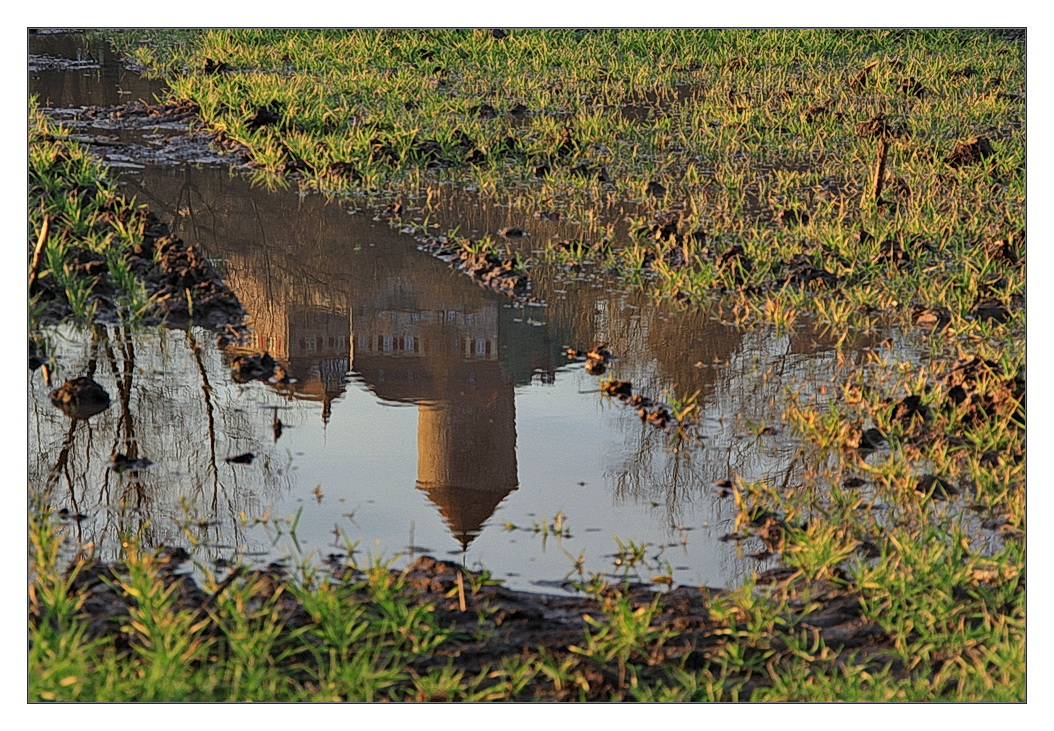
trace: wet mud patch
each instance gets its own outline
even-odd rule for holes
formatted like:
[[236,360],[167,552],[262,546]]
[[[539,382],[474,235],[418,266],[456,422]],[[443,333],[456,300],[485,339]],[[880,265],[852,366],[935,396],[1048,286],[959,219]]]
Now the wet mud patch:
[[522,302],[537,302],[536,298],[530,293],[529,279],[520,266],[511,258],[488,252],[471,250],[465,246],[452,243],[445,237],[416,237],[420,244],[418,248],[447,263],[452,267],[462,272],[479,285]]
[[[79,133],[71,139],[89,146],[95,154],[114,167],[190,164],[219,164],[247,166],[249,162],[248,150],[222,133],[207,129],[200,124],[197,106],[189,102],[180,101],[156,105],[137,101],[113,107],[90,106],[73,108],[43,110],[50,118]],[[90,134],[95,130],[118,133],[114,135]]]

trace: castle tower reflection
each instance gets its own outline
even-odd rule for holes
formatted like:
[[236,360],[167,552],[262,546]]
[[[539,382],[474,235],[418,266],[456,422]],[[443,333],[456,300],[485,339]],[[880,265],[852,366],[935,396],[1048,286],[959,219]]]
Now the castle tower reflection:
[[518,487],[515,420],[514,379],[503,371],[499,356],[501,310],[494,302],[473,307],[465,305],[461,308],[379,312],[356,336],[354,367],[384,399],[418,404],[418,486],[437,507],[455,538],[466,549],[504,498]]

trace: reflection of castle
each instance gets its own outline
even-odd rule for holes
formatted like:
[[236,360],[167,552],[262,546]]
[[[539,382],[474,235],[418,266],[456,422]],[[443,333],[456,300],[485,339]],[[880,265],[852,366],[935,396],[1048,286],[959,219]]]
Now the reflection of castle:
[[[416,250],[406,238],[361,216],[352,216],[318,196],[299,197],[252,187],[247,180],[207,167],[191,171],[149,168],[140,173],[150,184],[130,192],[173,221],[173,231],[227,262],[228,280],[250,314],[255,337],[252,347],[273,354],[296,381],[279,389],[290,397],[322,402],[324,419],[346,388],[347,374],[353,370],[379,399],[415,404],[418,410],[418,488],[428,495],[461,545],[467,545],[518,483],[514,389],[539,373],[545,382],[565,360],[562,347],[586,348],[603,339],[619,359],[612,375],[633,380],[634,390],[656,398],[668,388],[683,396],[698,391],[700,405],[713,404],[721,389],[746,403],[756,395],[737,391],[728,370],[708,366],[730,360],[748,344],[742,332],[704,311],[652,310],[649,296],[605,291],[596,280],[548,280],[540,268],[531,273],[538,296],[547,303],[544,328],[531,326],[525,313]],[[505,207],[472,205],[458,214],[472,229],[495,232],[509,223]],[[805,334],[787,341],[787,353],[810,353],[829,346]],[[556,237],[555,222],[535,221],[535,240]]]
[[[176,219],[173,231],[204,246],[211,256],[225,259],[228,282],[249,314],[253,334],[247,348],[272,354],[293,380],[275,389],[291,398],[321,402],[323,420],[344,393],[350,372],[381,400],[415,404],[418,409],[418,487],[434,503],[456,539],[465,547],[481,530],[496,508],[518,486],[514,390],[517,383],[528,383],[535,372],[552,373],[560,345],[548,343],[546,330],[514,322],[515,313],[504,299],[478,287],[442,263],[415,250],[404,237],[325,203],[321,198],[275,195],[219,171],[197,170],[192,184],[160,198],[180,202],[181,209],[195,212],[192,218]],[[182,185],[179,177],[148,169],[151,191]]]
[[268,352],[280,362],[292,378],[292,383],[281,386],[282,391],[295,398],[319,402],[323,404],[323,420],[328,421],[332,402],[343,394],[352,356],[350,311],[322,298],[316,298],[294,287],[283,287],[270,277],[255,277],[251,271],[232,266],[227,279],[251,317],[252,332],[249,342],[235,351]]
[[436,504],[455,537],[465,548],[480,531],[499,503],[517,487],[514,382],[499,362],[500,308],[492,302],[476,308],[412,311],[384,310],[369,320],[367,328],[356,332],[354,368],[383,400],[418,403],[418,486]]

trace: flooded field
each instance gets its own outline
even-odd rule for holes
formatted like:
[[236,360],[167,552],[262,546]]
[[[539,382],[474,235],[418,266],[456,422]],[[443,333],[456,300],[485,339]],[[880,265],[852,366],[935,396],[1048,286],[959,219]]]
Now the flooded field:
[[[269,190],[225,164],[156,165],[115,157],[124,189],[170,225],[174,234],[207,252],[250,315],[251,341],[221,350],[208,331],[57,328],[48,333],[59,362],[58,380],[89,373],[112,395],[111,408],[85,421],[70,420],[48,402],[50,389],[39,376],[30,378],[30,480],[75,521],[80,539],[112,558],[125,537],[139,535],[151,545],[184,546],[201,562],[280,561],[299,555],[406,558],[426,553],[488,570],[514,588],[554,591],[595,573],[693,585],[728,586],[772,566],[761,540],[729,541],[737,511],[730,490],[737,480],[796,486],[804,469],[782,417],[787,391],[821,400],[849,358],[861,365],[876,348],[924,359],[924,344],[876,337],[834,351],[841,334],[737,327],[707,310],[683,311],[572,270],[540,267],[531,272],[533,303],[490,292],[422,251],[414,237],[397,232],[370,212],[287,190]],[[71,36],[31,36],[30,90],[45,108],[120,103],[158,90],[117,65],[105,47]],[[672,407],[695,404],[691,428],[658,428],[600,389],[606,379],[630,380],[635,391]],[[467,228],[490,234],[524,219],[505,209],[461,198],[447,206]],[[288,376],[284,383],[235,382],[230,362],[241,353],[270,352]],[[601,376],[567,353],[603,343],[614,357]],[[121,470],[114,454],[150,461],[149,466]],[[163,147],[165,131],[146,130],[141,143]],[[527,247],[545,243],[548,224],[539,222]],[[69,69],[39,58],[79,58]]]
[[514,702],[1024,701],[1026,683],[1025,32],[1020,29],[209,29],[28,31],[28,275],[29,701]]

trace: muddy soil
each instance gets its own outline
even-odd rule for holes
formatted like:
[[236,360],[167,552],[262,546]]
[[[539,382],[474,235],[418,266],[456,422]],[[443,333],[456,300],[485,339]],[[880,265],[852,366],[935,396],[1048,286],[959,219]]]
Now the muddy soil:
[[221,133],[205,129],[198,118],[198,107],[188,102],[176,102],[164,104],[147,104],[139,100],[115,106],[90,106],[48,110],[49,117],[74,131],[71,139],[87,145],[111,167],[141,167],[145,165],[220,164],[246,167],[250,163],[246,149]]
[[[170,327],[185,328],[196,324],[216,332],[219,344],[225,345],[241,340],[247,333],[246,314],[237,297],[206,257],[195,247],[172,235],[168,226],[152,214],[148,214],[142,243],[130,250],[125,257],[131,270],[145,287],[151,302],[150,311],[144,321],[146,325],[163,323]],[[117,315],[114,286],[104,257],[74,246],[67,254],[67,266],[97,280],[91,298],[96,304],[96,318],[102,322],[113,321]],[[31,287],[30,296],[36,296],[44,309],[39,322],[45,324],[60,322],[72,313],[62,288],[51,279],[36,279]]]
[[[589,620],[604,621],[603,603],[616,597],[611,591],[595,596],[560,596],[515,591],[498,585],[488,585],[456,563],[421,557],[401,572],[391,572],[404,580],[403,597],[412,604],[431,606],[438,624],[454,630],[449,640],[431,653],[416,658],[408,669],[419,674],[450,666],[473,677],[509,658],[530,658],[544,652],[557,659],[582,657],[570,649],[581,645],[586,632],[596,633]],[[727,627],[711,618],[709,605],[723,590],[684,586],[660,593],[645,585],[628,585],[624,590],[634,611],[658,602],[652,629],[674,632],[672,639],[639,648],[645,654],[630,656],[641,683],[668,681],[668,668],[681,666],[690,671],[706,669],[727,638]],[[778,570],[762,575],[758,581],[797,596],[786,619],[788,634],[806,632],[835,649],[850,649],[877,665],[888,663],[888,636],[878,625],[861,616],[860,598],[830,584],[794,582]],[[124,626],[134,599],[116,588],[113,580],[123,574],[121,565],[88,564],[76,572],[73,582],[74,592],[84,598],[83,611],[91,635],[129,648]],[[167,586],[173,586],[177,609],[195,613],[209,622],[209,608],[232,582],[241,579],[258,587],[259,598],[273,597],[287,579],[284,568],[275,563],[263,570],[234,569],[212,594],[204,592],[191,576],[179,570],[189,557],[183,549],[162,550],[157,574]],[[583,659],[580,668],[589,683],[586,700],[603,702],[626,692],[616,664]],[[518,700],[579,700],[578,688],[556,687],[540,677],[521,691]],[[279,602],[282,623],[291,631],[313,622],[291,591],[281,591]],[[339,556],[329,557],[329,580],[356,583],[361,575],[345,566]],[[764,639],[777,658],[787,646],[779,636]],[[746,698],[764,680],[744,678],[740,697]],[[371,602],[367,589],[355,590],[352,601]],[[209,631],[222,638],[222,628],[210,625]]]

